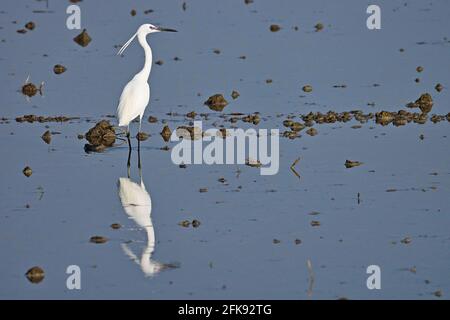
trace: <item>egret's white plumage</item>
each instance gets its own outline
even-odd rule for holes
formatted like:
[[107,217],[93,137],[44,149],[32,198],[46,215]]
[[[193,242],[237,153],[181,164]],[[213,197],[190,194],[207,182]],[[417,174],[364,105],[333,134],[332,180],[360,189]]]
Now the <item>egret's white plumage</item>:
[[137,31],[122,47],[118,53],[120,56],[137,36],[139,44],[144,48],[145,60],[144,66],[140,72],[136,74],[128,84],[124,88],[119,100],[117,111],[118,126],[127,126],[128,132],[129,134],[129,125],[135,118],[139,117],[139,130],[140,132],[143,115],[150,98],[150,89],[148,84],[148,80],[152,65],[152,51],[146,40],[146,36],[151,33],[166,31],[176,32],[174,31],[176,30],[158,27],[150,24],[143,24]]

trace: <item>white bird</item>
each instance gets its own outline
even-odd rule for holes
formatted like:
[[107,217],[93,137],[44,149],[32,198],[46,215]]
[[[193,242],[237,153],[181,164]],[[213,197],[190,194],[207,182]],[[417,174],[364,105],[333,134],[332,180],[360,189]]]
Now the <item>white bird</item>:
[[139,117],[139,133],[141,130],[142,118],[150,98],[150,89],[148,84],[148,80],[152,65],[152,51],[146,40],[146,36],[149,34],[163,31],[174,32],[177,30],[165,28],[155,26],[151,24],[144,24],[139,27],[137,31],[122,47],[117,54],[121,55],[134,39],[136,36],[145,53],[145,61],[144,66],[141,71],[134,76],[127,84],[124,88],[120,97],[119,104],[117,110],[118,126],[127,126],[127,137],[130,148],[131,148],[130,139],[130,134],[129,125],[135,118]]

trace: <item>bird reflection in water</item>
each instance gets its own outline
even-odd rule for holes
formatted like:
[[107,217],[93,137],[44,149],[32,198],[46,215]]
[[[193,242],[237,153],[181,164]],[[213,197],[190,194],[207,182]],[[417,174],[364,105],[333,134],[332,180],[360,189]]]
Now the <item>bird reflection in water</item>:
[[152,207],[151,197],[144,184],[142,176],[142,170],[140,158],[140,145],[138,145],[138,164],[140,183],[133,182],[130,178],[130,169],[131,149],[129,150],[127,166],[128,176],[119,178],[118,183],[118,194],[123,208],[125,212],[138,226],[146,231],[147,235],[147,241],[146,246],[143,251],[140,258],[130,249],[126,243],[121,244],[123,251],[129,258],[140,266],[145,276],[153,276],[165,269],[176,268],[176,264],[164,264],[151,259],[155,249],[155,232],[151,217]]

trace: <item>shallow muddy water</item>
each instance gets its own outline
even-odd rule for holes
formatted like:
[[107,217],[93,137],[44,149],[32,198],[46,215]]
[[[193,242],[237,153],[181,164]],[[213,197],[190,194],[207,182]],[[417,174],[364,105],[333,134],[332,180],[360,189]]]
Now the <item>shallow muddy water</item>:
[[[0,148],[2,155],[0,177],[0,298],[124,299],[207,299],[214,298],[279,299],[394,299],[446,299],[450,291],[450,154],[449,121],[431,122],[432,114],[449,114],[450,58],[450,3],[444,0],[422,1],[379,1],[382,11],[382,30],[370,31],[366,26],[368,1],[255,1],[247,6],[243,1],[188,1],[184,11],[181,1],[134,1],[133,5],[120,1],[81,1],[82,25],[93,39],[84,49],[72,40],[82,31],[65,28],[67,2],[50,0],[48,9],[43,1],[7,1],[0,5],[0,123]],[[206,129],[216,126],[289,130],[282,125],[289,115],[302,122],[299,116],[314,112],[361,110],[363,114],[403,110],[417,112],[404,106],[428,91],[435,102],[426,124],[409,123],[403,126],[379,125],[372,118],[361,124],[357,120],[313,125],[318,134],[312,137],[301,130],[299,139],[280,138],[280,169],[277,175],[261,177],[259,169],[243,165],[188,165],[184,169],[172,163],[170,150],[176,143],[164,141],[159,134],[166,124],[172,129],[190,122],[187,112],[208,113],[208,120],[196,115]],[[163,60],[163,65],[154,65],[150,76],[151,100],[141,129],[152,136],[141,143],[142,185],[137,164],[137,140],[132,138],[131,179],[127,179],[128,146],[117,140],[116,146],[101,153],[85,153],[86,140],[78,138],[103,118],[115,123],[114,115],[122,88],[143,64],[143,51],[136,42],[119,58],[115,53],[143,22],[175,28],[178,34],[154,34],[147,38],[153,49],[154,61]],[[16,122],[15,118],[25,115],[78,117],[66,122]],[[66,267],[77,264],[81,270],[81,290],[68,290]],[[381,290],[367,290],[367,266],[378,265],[381,269]],[[222,112],[212,111],[202,103],[215,93],[222,93],[229,103]],[[233,113],[252,114],[259,111],[261,120],[257,125],[224,121]],[[44,80],[43,92],[28,99],[20,91],[28,76],[37,87]],[[34,265],[45,270],[45,278],[38,284],[30,283],[24,275]],[[31,20],[36,28],[23,34],[15,32]],[[53,132],[50,145],[40,139],[46,130]],[[184,227],[178,224],[183,221],[199,220],[201,225]],[[101,244],[89,242],[92,236],[106,237],[108,241]],[[361,161],[362,165],[346,169],[345,160]],[[59,63],[68,69],[56,76],[53,69]],[[29,178],[21,172],[27,165],[33,170]],[[273,23],[282,27],[277,33],[269,30]],[[325,28],[317,33],[313,27],[320,22]],[[235,101],[230,95],[234,89],[241,94]],[[289,168],[300,156],[295,168],[300,178]],[[148,123],[148,116],[158,117],[158,123]],[[306,84],[313,87],[309,94],[301,90]],[[439,82],[445,88],[439,93],[434,88]],[[138,128],[136,122],[131,128],[134,137]],[[122,226],[116,230],[110,227],[115,222]]]

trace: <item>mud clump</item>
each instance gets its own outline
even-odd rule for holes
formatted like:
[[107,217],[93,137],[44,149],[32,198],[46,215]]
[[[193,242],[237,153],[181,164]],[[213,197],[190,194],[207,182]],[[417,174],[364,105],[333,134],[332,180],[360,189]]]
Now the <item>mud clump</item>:
[[435,86],[435,90],[438,92],[441,92],[443,89],[443,85],[439,83]]
[[122,226],[118,223],[114,223],[109,226],[114,230],[117,230],[121,228]]
[[21,90],[24,95],[28,97],[32,97],[36,95],[38,92],[42,97],[42,90],[44,85],[43,81],[39,86],[39,87],[32,83],[27,81],[22,87],[22,90]]
[[429,93],[425,93],[421,95],[420,98],[415,101],[415,102],[407,104],[407,107],[410,108],[421,108],[419,109],[423,112],[421,113],[427,113],[431,111],[433,106],[433,100],[430,94]]
[[172,133],[169,127],[166,124],[162,130],[160,134],[165,142],[168,142],[170,139]]
[[92,39],[87,32],[86,29],[83,29],[83,31],[73,39],[76,43],[83,47],[86,47],[92,40]]
[[157,123],[158,121],[158,119],[157,118],[153,116],[149,116],[148,121],[150,123]]
[[277,32],[282,29],[281,28],[280,26],[276,24],[272,24],[270,27],[270,31],[273,32]]
[[311,136],[314,136],[318,134],[318,132],[315,128],[311,128],[307,130],[306,133]]
[[29,22],[26,24],[25,23],[25,28],[31,31],[35,29],[36,26],[34,22],[31,21]]
[[223,110],[228,104],[227,100],[226,100],[222,94],[215,94],[207,99],[204,103],[207,106],[212,110],[215,111],[223,111]]
[[23,171],[23,173],[26,177],[30,177],[32,174],[32,169],[28,166],[27,166],[23,169],[22,173]]
[[93,236],[90,238],[90,242],[92,243],[99,244],[103,244],[107,242],[108,240],[108,238],[101,236]]
[[185,138],[192,140],[194,140],[201,139],[203,136],[203,134],[200,128],[198,127],[185,126],[181,126],[176,129],[176,134],[178,137]]
[[20,123],[26,122],[30,123],[37,122],[41,123],[50,122],[66,122],[75,119],[79,119],[78,117],[74,117],[58,116],[50,117],[31,115],[25,115],[23,116],[17,117],[15,120]]
[[363,164],[363,163],[358,161],[346,160],[345,165],[346,168],[351,168],[359,166]]
[[43,269],[42,268],[38,266],[35,266],[31,268],[25,273],[25,275],[30,282],[36,284],[40,283],[44,278],[45,277],[45,273]]
[[184,220],[178,223],[178,225],[183,226],[181,227],[188,228],[190,226],[192,226],[194,228],[198,228],[201,224],[201,222],[199,220],[195,219],[191,221],[187,220]]
[[313,89],[311,85],[306,85],[302,87],[302,89],[305,93],[309,93],[313,91]]
[[316,32],[322,31],[324,29],[324,25],[321,23],[317,23],[314,27]]
[[85,138],[90,143],[85,145],[85,152],[100,152],[107,148],[112,146],[115,142],[116,134],[115,136],[115,131],[113,127],[108,120],[102,120],[99,122],[85,134]]
[[138,132],[136,136],[136,139],[139,141],[144,141],[148,139],[149,138],[149,134],[148,134],[144,132]]
[[58,64],[56,64],[53,69],[54,73],[57,74],[61,74],[65,72],[67,70],[65,66]]
[[46,144],[50,144],[51,143],[52,135],[50,131],[48,129],[41,137],[41,138]]
[[320,221],[318,221],[312,220],[314,221],[310,221],[312,222],[310,223],[312,227],[317,227],[321,225]]
[[258,160],[253,159],[249,158],[247,158],[245,162],[246,165],[252,167],[256,168],[260,168],[262,165],[260,161]]

